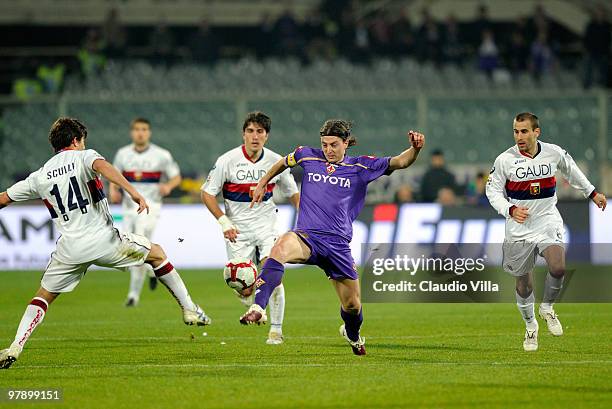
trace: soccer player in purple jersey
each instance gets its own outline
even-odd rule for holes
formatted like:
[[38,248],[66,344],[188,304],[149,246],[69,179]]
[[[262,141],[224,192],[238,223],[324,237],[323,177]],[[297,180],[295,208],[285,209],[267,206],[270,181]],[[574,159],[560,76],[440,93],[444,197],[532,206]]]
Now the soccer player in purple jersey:
[[295,229],[282,235],[275,244],[256,283],[255,302],[240,319],[241,324],[261,324],[266,322],[265,309],[272,292],[281,282],[285,263],[301,263],[319,266],[333,283],[341,304],[340,314],[344,323],[340,328],[341,335],[347,340],[355,355],[365,355],[365,339],[359,335],[363,319],[360,296],[360,287],[355,263],[351,254],[352,224],[363,207],[368,184],[383,175],[388,175],[395,170],[409,167],[416,159],[425,142],[424,134],[411,130],[407,133],[412,146],[396,156],[379,158],[368,156],[352,157],[346,155],[346,150],[356,142],[351,133],[351,123],[343,120],[331,119],[325,122],[320,130],[321,149],[300,147],[276,163],[259,182],[254,192],[251,206],[262,201],[267,183],[289,167],[299,165],[304,169],[298,218]]

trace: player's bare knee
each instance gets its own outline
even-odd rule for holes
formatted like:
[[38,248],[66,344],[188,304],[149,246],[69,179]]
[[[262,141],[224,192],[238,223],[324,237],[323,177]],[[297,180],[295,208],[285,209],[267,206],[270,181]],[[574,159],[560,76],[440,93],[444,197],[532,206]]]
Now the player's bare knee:
[[342,306],[344,310],[348,313],[353,315],[357,315],[361,309],[361,303],[359,299],[355,297],[343,301]]
[[154,267],[165,260],[167,257],[163,249],[160,245],[152,243],[151,249],[148,256],[146,260],[146,262],[154,266]]
[[271,250],[269,257],[274,259],[280,263],[284,263],[288,260],[290,248],[289,244],[283,236],[276,242]]
[[565,266],[559,265],[558,266],[554,266],[551,268],[549,268],[549,271],[552,276],[556,278],[560,278],[564,277],[565,273]]

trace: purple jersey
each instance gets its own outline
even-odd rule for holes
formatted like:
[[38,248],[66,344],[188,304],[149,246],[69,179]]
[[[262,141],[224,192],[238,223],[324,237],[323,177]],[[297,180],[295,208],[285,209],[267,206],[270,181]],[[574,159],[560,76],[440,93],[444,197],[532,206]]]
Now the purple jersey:
[[315,149],[308,147],[299,147],[285,158],[285,164],[291,167],[299,165],[304,169],[299,210],[296,228],[298,230],[337,235],[349,241],[352,239],[352,224],[363,207],[367,190],[367,184],[388,173],[390,157],[377,158],[369,156],[351,157],[346,155],[342,162],[332,164],[328,163],[321,149]]

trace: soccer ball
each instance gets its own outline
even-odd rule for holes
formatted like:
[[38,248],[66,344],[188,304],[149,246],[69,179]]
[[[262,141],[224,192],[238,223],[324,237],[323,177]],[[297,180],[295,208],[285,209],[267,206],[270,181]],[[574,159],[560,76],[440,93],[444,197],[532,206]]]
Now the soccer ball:
[[241,291],[253,285],[257,278],[257,269],[252,260],[244,258],[235,258],[230,260],[229,260],[224,269],[223,275],[226,283],[229,287],[237,291]]

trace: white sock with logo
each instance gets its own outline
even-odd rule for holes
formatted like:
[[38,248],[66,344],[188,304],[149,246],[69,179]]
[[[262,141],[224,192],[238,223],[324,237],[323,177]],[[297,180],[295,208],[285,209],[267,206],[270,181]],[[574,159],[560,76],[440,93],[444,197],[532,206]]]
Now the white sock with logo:
[[43,321],[48,305],[47,301],[40,297],[34,297],[26,308],[18,328],[14,341],[12,345],[18,345],[21,351],[25,345],[27,341],[37,326]]

